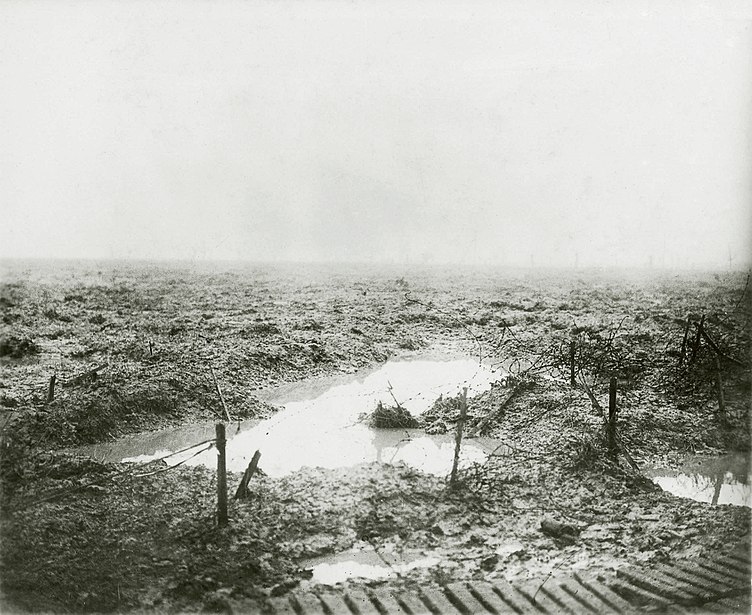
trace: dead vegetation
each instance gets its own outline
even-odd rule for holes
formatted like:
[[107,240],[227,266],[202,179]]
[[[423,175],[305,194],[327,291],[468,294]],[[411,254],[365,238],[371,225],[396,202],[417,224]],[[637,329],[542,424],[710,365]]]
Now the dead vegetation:
[[368,417],[368,424],[373,427],[378,428],[411,428],[418,427],[419,423],[410,413],[410,412],[401,406],[388,406],[379,401],[376,408]]

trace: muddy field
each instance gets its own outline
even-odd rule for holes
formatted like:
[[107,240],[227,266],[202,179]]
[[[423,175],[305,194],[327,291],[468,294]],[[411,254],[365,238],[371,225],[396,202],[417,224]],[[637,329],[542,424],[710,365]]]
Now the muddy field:
[[[0,358],[2,365],[2,586],[4,611],[261,610],[267,596],[316,583],[315,558],[377,557],[381,561],[428,561],[367,582],[384,584],[442,583],[457,579],[556,575],[583,568],[608,576],[620,565],[716,551],[749,535],[749,508],[707,504],[667,494],[635,469],[649,462],[675,466],[688,454],[714,455],[749,448],[750,299],[746,273],[696,273],[498,271],[355,267],[5,262],[2,270]],[[407,465],[367,464],[342,468],[306,468],[280,476],[255,476],[249,500],[231,501],[229,527],[215,527],[215,472],[203,466],[108,463],[69,452],[77,446],[118,441],[129,434],[194,423],[213,423],[225,416],[215,378],[232,419],[264,420],[279,411],[266,392],[285,383],[359,372],[394,358],[426,356],[467,356],[499,371],[504,377],[468,401],[467,431],[505,444],[484,462],[465,466],[451,490],[445,475],[427,474]],[[418,430],[453,433],[458,416],[457,400],[446,399],[417,418]],[[610,451],[601,408],[608,408],[608,384],[613,376],[618,382],[618,449]],[[556,535],[540,531],[542,519],[566,525],[569,531]],[[576,387],[570,384],[573,347]],[[229,475],[231,494],[241,476]]]

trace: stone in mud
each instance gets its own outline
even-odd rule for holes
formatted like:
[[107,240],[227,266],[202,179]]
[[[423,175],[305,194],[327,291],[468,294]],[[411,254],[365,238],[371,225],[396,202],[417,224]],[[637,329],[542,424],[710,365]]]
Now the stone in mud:
[[273,586],[270,591],[270,597],[277,597],[282,596],[288,593],[293,589],[299,585],[299,581],[295,579],[290,579]]
[[494,554],[489,556],[482,559],[480,563],[480,567],[484,570],[489,572],[495,570],[499,560],[498,555]]
[[469,537],[467,541],[467,545],[480,545],[485,544],[486,540],[480,533],[472,533]]
[[513,543],[506,544],[499,546],[496,550],[496,555],[502,558],[509,558],[514,556],[521,557],[525,554],[525,548],[521,543],[517,542],[511,542]]
[[233,610],[229,600],[229,596],[232,590],[226,588],[222,588],[212,592],[205,597],[202,610],[203,612],[216,613],[232,613]]
[[549,518],[544,518],[541,522],[541,530],[543,533],[555,538],[561,538],[568,537],[574,539],[579,533],[579,529],[571,525],[562,523]]

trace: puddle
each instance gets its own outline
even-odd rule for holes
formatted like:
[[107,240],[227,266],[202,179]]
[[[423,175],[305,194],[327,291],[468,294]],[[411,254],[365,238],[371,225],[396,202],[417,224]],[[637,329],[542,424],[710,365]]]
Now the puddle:
[[[369,545],[360,542],[347,551],[336,554],[318,557],[300,562],[300,566],[313,572],[308,584],[325,584],[330,585],[355,578],[373,580],[393,579],[414,570],[431,568],[440,564],[451,567],[456,564],[437,552],[428,552],[417,550],[397,550],[395,543],[386,543],[378,553]],[[529,576],[529,563],[520,561],[517,556],[525,552],[525,547],[519,542],[513,541],[498,546],[495,551],[498,558],[505,561],[511,571],[517,565],[525,576]]]
[[[430,407],[439,395],[454,395],[467,385],[469,397],[486,390],[504,374],[472,359],[436,360],[432,359],[392,360],[375,369],[347,376],[307,381],[286,386],[258,395],[264,399],[285,408],[265,421],[249,421],[227,425],[227,466],[229,470],[243,472],[257,448],[262,454],[260,466],[269,476],[282,476],[306,466],[329,468],[345,467],[372,461],[395,463],[402,461],[423,471],[439,475],[450,472],[454,447],[453,435],[428,436],[423,431],[399,429],[375,430],[360,422],[360,415],[373,411],[378,401],[393,405],[389,387],[400,403],[414,415],[419,415]],[[214,437],[214,425],[204,424],[172,429],[77,449],[104,461],[147,461]],[[477,438],[462,444],[461,464],[485,460],[497,444],[491,439]],[[216,466],[216,450],[209,450],[186,461],[187,465]],[[189,458],[193,451],[170,457],[170,464]]]
[[749,456],[743,452],[719,457],[692,456],[687,458],[681,466],[675,469],[659,468],[649,468],[644,470],[645,474],[666,491],[678,496],[713,504],[731,504],[750,507],[752,503],[752,491],[749,468]]
[[306,561],[301,563],[301,567],[312,570],[311,584],[325,584],[330,585],[354,578],[374,580],[395,578],[411,570],[419,568],[429,568],[440,563],[441,559],[435,556],[428,556],[418,553],[407,553],[395,554],[385,553],[377,554],[374,550],[364,551],[354,550],[331,556],[327,556]]

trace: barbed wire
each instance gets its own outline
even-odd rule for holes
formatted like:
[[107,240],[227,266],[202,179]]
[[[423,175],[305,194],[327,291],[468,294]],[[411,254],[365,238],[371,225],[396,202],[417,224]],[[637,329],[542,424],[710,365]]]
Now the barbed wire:
[[215,446],[215,442],[211,442],[209,445],[201,449],[185,459],[184,459],[173,465],[163,468],[161,468],[152,472],[139,474],[132,474],[131,477],[136,478],[140,478],[154,475],[171,470],[183,464],[192,459],[200,454],[209,450]]
[[409,290],[404,293],[405,300],[409,303],[414,303],[438,312],[452,319],[465,329],[474,339],[478,346],[478,352],[479,354],[478,361],[479,367],[482,363],[483,351],[481,340],[469,326],[454,315],[442,309],[432,305],[410,297],[411,291]]
[[[134,471],[164,460],[170,457],[177,455],[208,443],[212,443],[207,448],[198,452],[203,452],[212,447],[215,439],[209,439],[202,442],[196,443],[180,450],[169,453],[161,457],[149,460],[136,464],[128,464],[128,467],[107,475],[104,477],[99,477],[86,483],[55,488],[42,494],[27,502],[22,502],[18,505],[11,507],[11,511],[15,512],[74,493],[75,492],[95,486],[101,486],[102,478],[106,480],[114,480],[122,476],[128,477],[126,475]],[[197,455],[193,455],[180,463],[160,470],[171,469]],[[142,476],[147,476],[150,474],[146,474]]]

